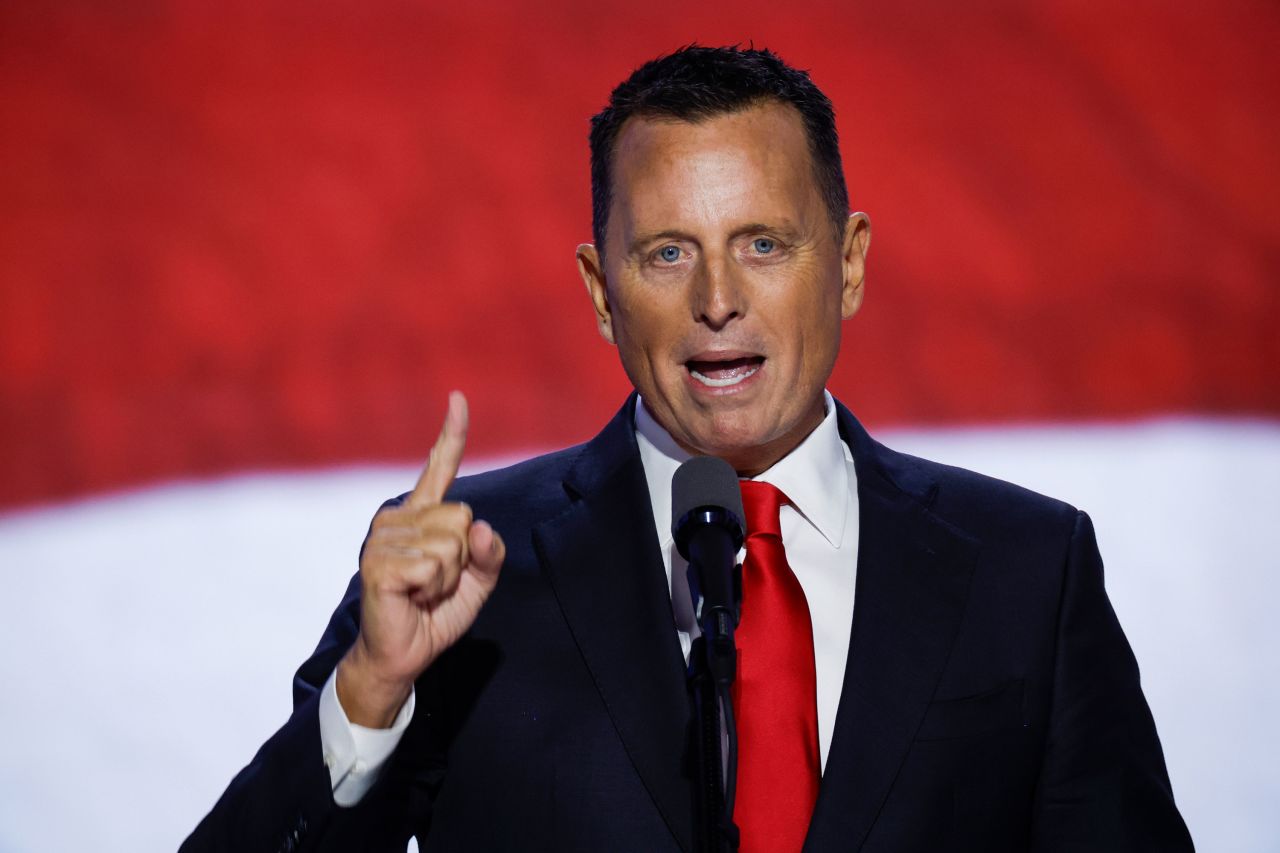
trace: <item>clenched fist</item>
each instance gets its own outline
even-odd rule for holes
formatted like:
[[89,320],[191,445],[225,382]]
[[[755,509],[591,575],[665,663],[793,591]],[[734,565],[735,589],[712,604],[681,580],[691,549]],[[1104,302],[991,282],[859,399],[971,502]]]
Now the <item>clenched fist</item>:
[[467,504],[442,502],[457,473],[465,447],[468,418],[465,396],[452,392],[442,430],[415,488],[400,506],[382,509],[375,517],[360,563],[362,590],[360,632],[355,642],[339,664],[337,672],[338,699],[351,722],[368,727],[388,728],[410,693],[415,679],[470,627],[496,583],[505,554],[504,542],[487,522],[474,520]]

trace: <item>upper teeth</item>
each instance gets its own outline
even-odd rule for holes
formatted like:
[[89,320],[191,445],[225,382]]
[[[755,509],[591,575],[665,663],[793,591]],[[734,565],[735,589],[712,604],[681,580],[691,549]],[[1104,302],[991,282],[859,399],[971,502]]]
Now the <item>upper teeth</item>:
[[755,365],[739,373],[723,378],[713,378],[705,375],[696,370],[690,369],[690,374],[703,384],[714,387],[723,387],[735,385],[749,377],[759,370],[759,365]]

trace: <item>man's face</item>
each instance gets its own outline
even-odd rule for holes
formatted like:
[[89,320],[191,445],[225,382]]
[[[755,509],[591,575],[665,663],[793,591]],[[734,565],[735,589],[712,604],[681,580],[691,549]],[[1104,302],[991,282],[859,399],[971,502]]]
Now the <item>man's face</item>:
[[860,306],[869,224],[863,214],[854,214],[839,241],[817,186],[801,117],[790,105],[767,103],[695,123],[632,118],[624,125],[616,144],[604,266],[592,245],[578,247],[579,267],[592,298],[601,335],[618,346],[623,367],[654,417],[687,451],[725,458],[743,475],[759,473],[795,447],[823,418],[823,390],[839,349],[841,323]]

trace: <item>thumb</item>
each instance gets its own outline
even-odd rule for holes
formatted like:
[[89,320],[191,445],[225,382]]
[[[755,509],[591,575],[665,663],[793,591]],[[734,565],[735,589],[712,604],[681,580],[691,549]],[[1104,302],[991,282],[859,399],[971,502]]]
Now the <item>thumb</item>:
[[496,577],[505,558],[506,552],[505,544],[500,536],[488,522],[481,520],[472,524],[469,532],[470,564],[482,578],[491,583],[496,582]]

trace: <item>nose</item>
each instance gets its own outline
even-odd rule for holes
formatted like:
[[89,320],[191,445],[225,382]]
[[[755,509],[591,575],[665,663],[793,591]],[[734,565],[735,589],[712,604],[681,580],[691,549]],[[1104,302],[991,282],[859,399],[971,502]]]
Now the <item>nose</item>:
[[695,321],[705,324],[712,329],[718,331],[745,313],[747,306],[747,294],[739,272],[728,259],[705,256],[692,286],[691,305]]

